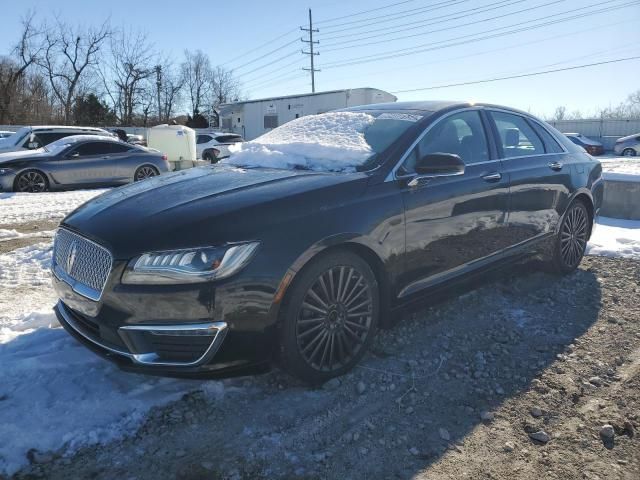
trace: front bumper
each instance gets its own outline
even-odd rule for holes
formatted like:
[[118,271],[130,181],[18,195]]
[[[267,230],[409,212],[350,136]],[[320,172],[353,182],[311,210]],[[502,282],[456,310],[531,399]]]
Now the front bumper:
[[196,367],[209,363],[218,351],[228,331],[226,322],[218,322],[195,324],[167,325],[131,325],[118,327],[116,331],[119,338],[109,338],[108,334],[104,334],[99,324],[66,307],[60,300],[54,309],[62,325],[71,328],[89,342],[100,348],[131,360],[134,364],[148,366],[189,367]]
[[[136,373],[184,378],[220,378],[266,372],[269,367],[268,362],[253,362],[246,359],[232,360],[220,350],[229,331],[226,323],[166,325],[146,326],[133,328],[119,327],[120,340],[112,338],[108,332],[101,329],[99,324],[90,318],[72,310],[61,301],[53,308],[59,322],[68,333],[93,352],[117,365],[124,370]],[[207,338],[205,342],[192,342],[195,335],[183,334],[205,329],[209,335],[196,335]],[[172,338],[182,338],[188,341],[175,343],[165,341]],[[160,337],[164,342],[157,343],[150,340],[149,336]],[[179,351],[182,355],[183,361],[175,361],[175,354]],[[174,359],[170,361],[166,361],[167,355]]]

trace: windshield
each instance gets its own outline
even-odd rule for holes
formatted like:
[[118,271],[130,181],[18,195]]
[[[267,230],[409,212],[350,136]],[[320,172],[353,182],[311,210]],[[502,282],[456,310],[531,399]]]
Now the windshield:
[[372,164],[372,159],[386,149],[421,118],[421,114],[410,112],[368,111],[340,111],[302,117],[291,121],[252,141],[233,145],[229,148],[231,156],[221,162],[239,166],[262,167],[290,169],[302,169],[343,172],[355,171]]
[[64,137],[49,144],[42,148],[52,154],[56,154],[62,151],[74,143],[71,137]]

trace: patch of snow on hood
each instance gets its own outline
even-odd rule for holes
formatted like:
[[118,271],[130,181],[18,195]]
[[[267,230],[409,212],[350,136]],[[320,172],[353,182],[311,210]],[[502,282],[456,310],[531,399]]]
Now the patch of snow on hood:
[[365,129],[375,121],[374,117],[366,113],[354,112],[331,112],[323,114],[302,117],[291,121],[276,129],[252,141],[235,144],[229,147],[231,157],[220,162],[240,166],[254,166],[291,169],[297,166],[314,170],[327,171],[354,171],[355,167],[363,163],[374,153],[364,136]]

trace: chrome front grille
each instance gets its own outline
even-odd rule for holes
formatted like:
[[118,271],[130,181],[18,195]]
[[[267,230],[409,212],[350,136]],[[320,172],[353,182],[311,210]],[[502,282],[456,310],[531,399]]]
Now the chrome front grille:
[[57,231],[54,242],[53,259],[52,265],[53,271],[57,278],[66,282],[78,293],[93,300],[98,300],[106,283],[112,267],[113,259],[111,253],[105,248],[83,237],[68,230],[62,228]]

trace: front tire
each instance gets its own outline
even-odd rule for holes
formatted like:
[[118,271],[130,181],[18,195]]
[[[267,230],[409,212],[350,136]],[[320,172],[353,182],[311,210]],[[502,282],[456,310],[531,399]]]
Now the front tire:
[[139,181],[159,175],[159,173],[156,168],[149,165],[143,165],[137,169],[134,175],[134,181]]
[[283,307],[281,341],[281,361],[283,368],[306,383],[317,384],[348,372],[359,362],[373,340],[379,320],[379,285],[370,267],[360,256],[344,251],[340,251],[320,256],[307,265],[293,284]]
[[557,273],[566,274],[573,272],[579,265],[584,255],[591,227],[591,221],[589,213],[584,203],[578,200],[572,203],[569,207],[564,216],[558,233],[553,244],[553,255],[551,263],[553,268]]
[[623,150],[622,155],[622,156],[629,157],[634,157],[636,154],[635,150],[631,148],[627,148]]
[[14,182],[14,191],[24,193],[39,193],[49,191],[49,186],[48,179],[44,173],[37,170],[29,170],[20,173],[16,178]]

